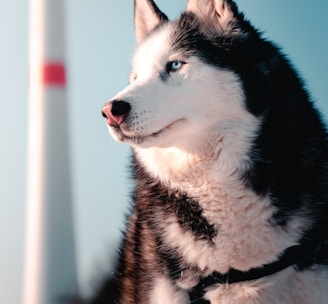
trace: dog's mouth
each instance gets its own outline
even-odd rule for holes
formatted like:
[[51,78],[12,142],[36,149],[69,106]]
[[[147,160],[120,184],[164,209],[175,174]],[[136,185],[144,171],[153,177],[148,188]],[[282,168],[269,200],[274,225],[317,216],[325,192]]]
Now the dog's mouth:
[[175,121],[174,121],[158,131],[149,134],[143,135],[145,134],[139,134],[136,132],[131,131],[127,131],[121,126],[116,126],[110,127],[112,131],[114,136],[118,141],[123,142],[140,145],[143,143],[151,140],[157,138],[167,132],[175,126],[185,121],[185,119],[179,119]]

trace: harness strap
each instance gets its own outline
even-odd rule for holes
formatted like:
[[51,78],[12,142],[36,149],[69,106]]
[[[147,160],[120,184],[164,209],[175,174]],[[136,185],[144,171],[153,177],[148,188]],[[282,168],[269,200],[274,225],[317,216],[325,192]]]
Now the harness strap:
[[230,284],[254,280],[259,279],[266,276],[274,274],[295,264],[304,256],[305,252],[309,252],[309,248],[304,248],[304,246],[298,245],[297,246],[293,246],[285,250],[278,260],[272,263],[264,265],[260,267],[254,268],[244,272],[238,270],[232,269],[226,274],[222,274],[218,272],[215,272],[211,275],[207,277],[201,278],[198,284],[190,290],[188,292],[192,304],[207,304],[211,303],[203,298],[208,288],[213,285],[224,284]]

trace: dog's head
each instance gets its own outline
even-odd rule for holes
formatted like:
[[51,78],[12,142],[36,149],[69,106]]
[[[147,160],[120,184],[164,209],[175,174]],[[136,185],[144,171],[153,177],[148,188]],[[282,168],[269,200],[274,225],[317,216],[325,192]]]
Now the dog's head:
[[[245,84],[241,80],[243,71],[252,72],[252,80],[257,81],[257,74],[263,67],[254,70],[254,62],[256,47],[250,50],[245,41],[258,38],[257,33],[238,11],[233,1],[227,0],[189,0],[186,10],[177,21],[169,21],[152,0],[135,0],[135,28],[138,46],[133,62],[130,84],[104,105],[103,114],[107,121],[111,134],[116,140],[138,147],[176,147],[186,149],[194,148],[198,144],[207,141],[217,144],[226,136],[226,132],[242,133],[246,136],[252,136],[261,105],[250,106],[247,102],[246,94],[250,93],[251,89],[245,91]],[[264,84],[258,79],[256,94],[263,91]]]

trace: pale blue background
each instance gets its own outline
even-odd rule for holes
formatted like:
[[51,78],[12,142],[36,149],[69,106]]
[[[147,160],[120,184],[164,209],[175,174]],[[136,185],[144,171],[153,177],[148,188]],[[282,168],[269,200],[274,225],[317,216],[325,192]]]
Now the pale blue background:
[[[127,84],[130,60],[134,49],[134,38],[132,18],[133,12],[133,0],[67,0],[67,16],[68,64],[70,127],[76,236],[78,255],[79,279],[84,291],[88,292],[93,281],[108,269],[110,262],[110,254],[117,240],[123,221],[128,199],[128,193],[131,184],[128,180],[127,160],[128,148],[115,143],[109,136],[103,118],[99,115],[103,103]],[[28,61],[28,0],[0,0],[0,211],[0,303],[12,304],[21,303],[25,218],[27,122]],[[248,17],[270,37],[278,42],[299,69],[322,110],[328,114],[327,72],[328,36],[328,24],[327,20],[328,2],[324,0],[309,1],[301,0],[239,0],[240,5]],[[158,0],[158,4],[171,16],[177,16],[185,5],[185,0]]]

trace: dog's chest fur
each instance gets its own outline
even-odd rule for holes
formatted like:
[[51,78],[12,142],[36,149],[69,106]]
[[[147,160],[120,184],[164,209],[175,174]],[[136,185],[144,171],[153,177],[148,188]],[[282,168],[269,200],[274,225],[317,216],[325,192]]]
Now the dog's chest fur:
[[[268,198],[258,196],[233,175],[219,182],[203,173],[195,166],[188,172],[190,179],[183,178],[184,184],[177,180],[180,186],[164,183],[152,177],[140,165],[136,160],[135,167],[137,173],[136,198],[137,221],[147,223],[149,231],[143,235],[151,234],[157,245],[156,253],[153,248],[148,248],[148,252],[157,255],[157,260],[153,265],[150,292],[144,295],[149,303],[156,304],[168,303],[177,304],[190,303],[186,291],[195,286],[200,278],[209,275],[215,271],[226,273],[231,267],[243,271],[275,261],[284,249],[295,244],[304,223],[297,216],[282,228],[272,220],[275,210],[270,203]],[[205,297],[215,304],[227,304],[264,303],[268,304],[295,303],[311,303],[305,287],[310,282],[317,285],[321,292],[325,288],[322,282],[323,272],[297,272],[291,267],[272,276],[249,282],[226,285],[211,286]],[[290,287],[300,291],[298,287],[305,289],[292,295],[288,290]],[[204,181],[193,187],[191,182],[187,184],[186,180]],[[198,179],[191,179],[197,173]],[[172,175],[173,180],[178,176]]]
[[[225,273],[232,268],[244,271],[275,261],[281,252],[285,249],[296,244],[306,223],[296,215],[288,221],[288,225],[282,227],[276,224],[273,218],[277,209],[271,204],[269,196],[259,196],[253,190],[246,186],[241,177],[242,168],[247,166],[247,160],[239,160],[239,166],[235,167],[237,155],[234,160],[227,161],[224,149],[221,149],[220,155],[216,158],[204,156],[200,159],[173,149],[170,154],[166,151],[164,156],[159,149],[143,151],[137,150],[137,155],[149,176],[160,185],[152,188],[149,201],[160,192],[163,198],[162,206],[153,206],[149,208],[155,223],[161,227],[162,242],[169,246],[190,265],[196,265],[203,275],[208,275],[215,271]],[[228,151],[230,158],[234,158],[233,151]],[[165,175],[156,175],[158,171]],[[145,189],[144,185],[139,189]]]

